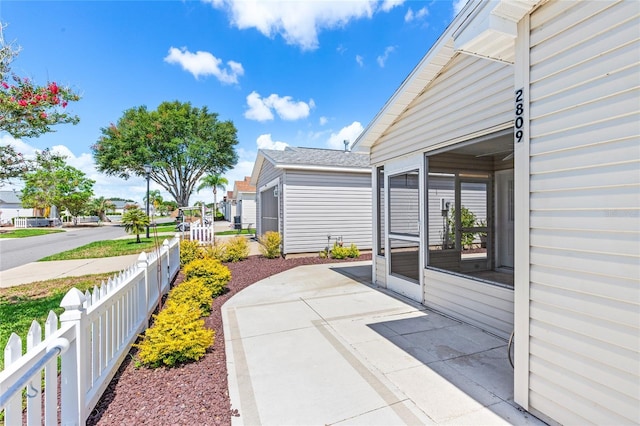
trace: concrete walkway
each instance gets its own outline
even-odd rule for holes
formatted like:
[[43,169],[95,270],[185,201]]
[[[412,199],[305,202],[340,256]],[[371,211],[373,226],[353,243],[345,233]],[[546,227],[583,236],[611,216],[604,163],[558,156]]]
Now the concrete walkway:
[[232,409],[238,409],[240,416],[232,419],[233,425],[409,425],[454,424],[486,425],[501,424],[545,424],[529,414],[518,409],[513,402],[513,373],[507,359],[506,342],[473,327],[440,315],[370,284],[371,262],[359,262],[347,264],[302,266],[276,275],[250,286],[230,299],[222,308],[226,347],[229,387]]
[[134,264],[139,256],[138,254],[114,257],[57,261],[33,262],[18,267],[0,271],[0,288],[26,284],[44,280],[74,276],[79,276],[99,273],[120,271]]

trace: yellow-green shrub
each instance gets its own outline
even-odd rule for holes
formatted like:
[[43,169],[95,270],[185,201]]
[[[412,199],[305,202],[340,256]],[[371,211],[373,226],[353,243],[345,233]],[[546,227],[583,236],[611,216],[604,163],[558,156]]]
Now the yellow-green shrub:
[[224,254],[223,259],[219,259],[224,262],[236,262],[242,260],[247,259],[249,255],[249,246],[247,241],[245,237],[237,236],[230,239],[223,243],[225,250]]
[[349,248],[348,257],[353,258],[358,258],[360,255],[359,249],[357,247],[354,243],[352,243]]
[[225,254],[226,248],[223,244],[219,243],[215,245],[209,245],[202,247],[203,258],[208,259],[213,259],[221,261],[222,258]]
[[341,246],[336,242],[331,250],[331,257],[335,259],[344,259],[348,256],[349,252],[349,248]]
[[211,311],[211,306],[213,297],[211,288],[206,284],[202,278],[192,278],[185,281],[175,287],[169,292],[168,303],[184,304],[191,303],[195,303],[201,310],[201,315],[203,316],[208,315]]
[[197,360],[204,356],[207,348],[214,344],[214,331],[205,328],[204,321],[200,318],[201,312],[195,302],[182,304],[168,303],[158,315],[154,315],[155,321],[152,327],[147,330],[143,341],[135,346],[139,347],[138,357],[142,364],[153,368],[163,366],[172,366],[181,363]]
[[272,259],[280,256],[281,252],[280,248],[282,240],[280,233],[273,231],[268,231],[262,235],[258,237],[258,241],[260,244],[260,251],[264,257]]
[[239,236],[233,237],[223,242],[220,242],[214,246],[208,246],[203,249],[204,257],[209,258],[216,259],[222,262],[236,262],[248,258],[249,254],[249,247],[246,238]]
[[231,272],[228,268],[215,259],[210,259],[197,259],[191,262],[184,267],[183,271],[185,275],[185,279],[189,280],[193,278],[201,278],[203,281],[211,290],[213,297],[215,297],[223,293],[227,284],[231,279]]
[[203,257],[202,250],[198,241],[182,240],[180,243],[180,266],[183,267],[192,261]]

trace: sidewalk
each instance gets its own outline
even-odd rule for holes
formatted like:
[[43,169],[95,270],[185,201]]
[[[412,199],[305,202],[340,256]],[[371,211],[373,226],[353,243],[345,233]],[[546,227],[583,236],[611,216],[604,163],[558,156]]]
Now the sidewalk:
[[538,419],[518,409],[513,402],[513,372],[507,358],[507,343],[476,328],[428,310],[423,306],[371,285],[371,262],[303,266],[276,275],[250,286],[227,301],[222,308],[231,408],[238,410],[240,416],[231,418],[234,425],[421,425],[440,424],[507,425],[544,425]]
[[[18,267],[0,271],[0,288],[5,288],[50,279],[109,272],[118,272],[134,264],[139,256],[138,254],[113,257],[75,260],[32,262]],[[221,221],[215,222],[216,232],[227,231],[231,229],[231,222]],[[260,254],[259,245],[256,241],[246,236],[249,242],[250,255]],[[157,234],[159,240],[171,239],[177,232],[162,232]],[[217,241],[223,241],[236,235],[226,235],[224,236],[216,236]],[[125,235],[118,239],[131,239],[133,235]],[[153,236],[153,229],[150,234]],[[185,235],[190,234],[185,231]],[[77,229],[69,229],[73,231]]]
[[118,272],[136,263],[139,254],[114,257],[57,261],[33,262],[18,267],[0,271],[0,288],[8,287],[40,281],[49,279],[92,274],[107,272]]

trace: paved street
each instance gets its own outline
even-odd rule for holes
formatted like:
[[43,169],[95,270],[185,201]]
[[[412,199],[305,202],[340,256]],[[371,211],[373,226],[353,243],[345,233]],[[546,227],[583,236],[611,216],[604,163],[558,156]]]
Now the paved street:
[[36,261],[44,257],[64,251],[79,247],[94,241],[105,240],[109,240],[127,235],[123,227],[111,225],[73,228],[65,228],[66,233],[58,233],[34,237],[11,239],[0,239],[0,271],[6,270],[12,268]]

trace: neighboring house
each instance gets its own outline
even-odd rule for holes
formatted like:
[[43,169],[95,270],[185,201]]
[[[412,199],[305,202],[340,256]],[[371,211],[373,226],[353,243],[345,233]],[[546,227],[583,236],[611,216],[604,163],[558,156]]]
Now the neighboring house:
[[[553,424],[640,424],[640,41],[640,3],[636,1],[470,1],[355,142],[353,149],[369,153],[375,177],[373,277],[376,283],[505,339],[515,330],[514,402]],[[461,248],[461,241],[467,235],[486,236],[486,247]],[[475,211],[480,220],[463,226],[462,206]],[[483,194],[484,205],[477,205],[478,190]]]
[[256,208],[257,235],[261,235],[267,231],[276,231],[282,233],[282,254],[319,252],[325,249],[329,241],[331,245],[340,237],[345,244],[355,243],[359,249],[371,249],[371,173],[368,156],[358,153],[336,150],[288,147],[284,150],[259,150],[251,178],[251,184],[257,187]]
[[21,191],[7,190],[5,191],[0,191],[0,224],[6,224],[11,223],[12,219],[16,217],[31,217],[35,216],[33,208],[23,208],[20,197]]
[[256,187],[251,184],[251,177],[247,176],[243,181],[235,181],[233,193],[233,198],[236,202],[237,209],[235,215],[240,221],[243,227],[247,227],[250,225],[254,230],[256,226]]
[[221,209],[224,215],[225,221],[233,222],[236,211],[236,202],[233,198],[233,191],[227,191],[226,196],[223,197],[223,201],[221,203]]
[[126,210],[125,211],[125,206],[131,205],[135,205],[139,208],[146,208],[146,203],[144,207],[142,207],[137,203],[132,201],[114,200],[109,200],[114,206],[112,210],[109,211],[120,214],[123,214]]

